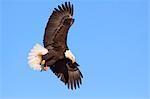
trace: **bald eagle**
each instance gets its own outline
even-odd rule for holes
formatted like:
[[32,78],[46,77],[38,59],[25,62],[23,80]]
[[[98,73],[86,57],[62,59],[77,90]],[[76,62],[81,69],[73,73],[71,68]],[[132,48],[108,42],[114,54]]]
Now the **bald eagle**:
[[56,76],[66,85],[68,85],[68,88],[75,89],[78,87],[79,88],[82,83],[81,78],[83,78],[83,76],[79,69],[79,66],[77,62],[76,61],[75,57],[69,49],[67,45],[67,36],[69,28],[71,27],[74,22],[73,13],[74,7],[73,9],[73,4],[72,4],[69,2],[65,2],[64,4],[60,5],[58,5],[58,8],[54,8],[54,10],[48,21],[47,25],[45,29],[43,44],[44,44],[44,47],[39,44],[36,44],[31,50],[28,57],[28,62],[30,67],[35,70],[44,71],[42,70],[47,71],[49,67]]

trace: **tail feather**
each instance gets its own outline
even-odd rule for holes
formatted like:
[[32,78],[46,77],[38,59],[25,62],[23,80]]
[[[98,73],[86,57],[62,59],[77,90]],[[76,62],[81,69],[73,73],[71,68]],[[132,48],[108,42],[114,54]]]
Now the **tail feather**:
[[30,67],[34,70],[40,70],[38,71],[42,70],[42,66],[40,64],[42,60],[42,55],[44,55],[48,53],[48,50],[39,44],[36,44],[31,50],[29,54],[28,55],[28,63]]

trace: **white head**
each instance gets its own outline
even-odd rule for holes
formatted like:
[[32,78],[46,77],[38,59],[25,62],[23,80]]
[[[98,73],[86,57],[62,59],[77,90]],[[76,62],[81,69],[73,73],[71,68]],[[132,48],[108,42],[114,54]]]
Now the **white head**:
[[75,57],[70,50],[66,50],[65,55],[65,57],[70,59],[70,61],[71,59],[73,64],[75,61]]

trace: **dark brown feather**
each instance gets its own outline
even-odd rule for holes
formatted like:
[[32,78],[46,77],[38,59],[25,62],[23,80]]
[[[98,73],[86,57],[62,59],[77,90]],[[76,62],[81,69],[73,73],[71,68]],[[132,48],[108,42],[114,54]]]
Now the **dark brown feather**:
[[84,77],[80,75],[82,75],[79,69],[78,68],[78,67],[74,66],[70,66],[74,64],[67,64],[71,61],[70,60],[66,58],[67,59],[64,59],[57,61],[54,65],[50,67],[53,72],[55,73],[58,78],[60,78],[60,80],[64,82],[66,86],[67,83],[68,89],[73,89],[71,90],[76,89],[76,87],[77,85],[79,89],[80,85],[81,84],[82,84],[81,78],[82,78]]
[[71,14],[71,6],[70,2],[68,3],[69,11]]
[[54,10],[48,21],[47,25],[45,29],[44,40],[43,39],[44,47],[45,47],[49,50],[48,54],[44,55],[43,58],[46,62],[46,63],[59,79],[65,83],[66,86],[67,84],[69,89],[70,87],[72,90],[80,87],[80,84],[82,84],[81,79],[83,76],[78,68],[78,64],[77,63],[73,63],[72,65],[72,61],[64,56],[64,53],[67,49],[68,51],[67,41],[67,37],[68,31],[72,24],[74,20],[73,17],[73,4],[72,4],[69,2],[65,2],[65,3],[60,6],[59,4],[58,7],[59,8],[54,8]]
[[64,10],[61,8],[62,7],[58,5],[59,10],[63,12]]
[[72,3],[71,12],[72,17],[73,15],[74,8]]
[[69,9],[68,4],[69,3],[65,2],[65,6],[68,12]]
[[[70,2],[64,2],[66,3],[61,5],[61,7],[59,4],[58,8],[54,8],[54,10],[52,14],[49,19],[45,29],[44,39],[43,42],[45,47],[46,47],[50,44],[55,43],[54,40],[54,39],[59,39],[60,38],[55,38],[56,34],[64,36],[67,36],[68,31],[71,25],[66,26],[62,26],[64,25],[63,22],[65,19],[65,17],[72,16],[73,18],[73,15],[71,11],[73,11],[72,7],[69,6],[72,5],[68,3]],[[61,28],[63,28],[61,32],[60,34],[59,32]],[[65,47],[65,45],[67,43],[63,43]],[[67,37],[64,37],[65,40],[62,41],[65,41],[66,40],[65,38]],[[63,46],[62,43],[61,45]],[[63,48],[65,48],[64,46]],[[49,39],[46,39],[47,38]],[[56,41],[58,40],[55,40]]]
[[67,10],[65,6],[64,5],[63,3],[62,6],[62,7],[64,11]]

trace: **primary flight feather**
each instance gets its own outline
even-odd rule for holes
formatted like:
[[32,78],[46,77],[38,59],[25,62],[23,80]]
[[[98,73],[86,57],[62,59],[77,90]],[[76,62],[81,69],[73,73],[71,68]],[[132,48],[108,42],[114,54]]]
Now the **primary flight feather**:
[[38,44],[35,45],[29,54],[28,58],[30,67],[34,69],[35,70],[44,70],[46,71],[50,66],[50,68],[57,77],[66,84],[68,85],[68,88],[75,89],[77,88],[75,87],[80,87],[80,84],[82,84],[82,82],[81,78],[83,78],[82,74],[79,69],[78,66],[79,66],[76,61],[75,57],[69,49],[67,45],[67,37],[68,31],[71,26],[74,22],[73,14],[74,10],[73,6],[74,5],[69,2],[65,2],[64,4],[60,5],[58,5],[58,8],[54,8],[54,10],[48,21],[47,25],[45,29],[44,39],[43,41],[44,47]]

